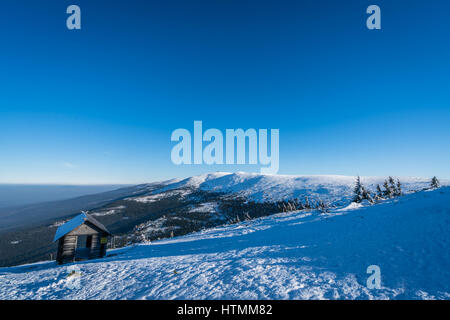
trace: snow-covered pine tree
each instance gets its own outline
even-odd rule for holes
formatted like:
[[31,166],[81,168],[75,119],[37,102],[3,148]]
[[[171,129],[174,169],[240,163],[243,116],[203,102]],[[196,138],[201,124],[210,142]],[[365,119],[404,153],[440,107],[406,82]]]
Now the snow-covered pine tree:
[[296,207],[296,205],[294,201],[292,200],[290,200],[288,201],[289,205],[289,209],[290,211],[294,211],[297,210]]
[[431,181],[431,188],[435,189],[440,187],[440,181],[436,178],[438,177],[434,176]]
[[362,185],[360,180],[360,176],[357,176],[356,183],[355,181],[354,193],[353,202],[358,203],[360,203],[363,199],[362,195],[363,191]]
[[367,200],[371,203],[375,202],[374,201],[370,191],[368,190],[363,186],[361,187],[362,191],[361,196],[363,200]]
[[378,183],[376,189],[378,198],[382,198],[383,197],[383,193],[379,184]]
[[395,195],[396,186],[394,178],[391,176],[389,176],[388,179],[389,184],[394,195]]
[[295,210],[300,210],[298,209],[302,210],[300,208],[300,204],[298,198],[295,198],[293,201],[293,203]]
[[297,206],[296,205],[297,210],[302,210],[306,209],[306,208],[302,202],[300,201],[298,201]]
[[285,204],[286,212],[290,212],[291,210],[290,204],[289,201],[285,201]]
[[328,206],[321,200],[319,200],[318,205],[318,209],[322,212],[327,212],[328,210],[327,211]]
[[276,204],[276,205],[278,212],[283,212],[283,203],[281,201],[277,201]]
[[397,179],[396,192],[396,196],[402,196],[403,192],[402,191],[402,187],[401,183],[399,179]]
[[383,187],[386,189],[383,191],[383,195],[388,198],[392,198],[393,196],[393,191],[387,180],[386,179],[383,185]]
[[311,206],[309,201],[308,196],[305,196],[304,204],[303,205],[304,209],[311,209]]

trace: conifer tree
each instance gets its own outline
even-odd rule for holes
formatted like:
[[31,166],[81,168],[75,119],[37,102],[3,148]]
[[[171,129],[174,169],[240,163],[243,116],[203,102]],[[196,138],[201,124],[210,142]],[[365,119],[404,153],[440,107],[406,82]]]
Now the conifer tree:
[[376,188],[377,192],[377,196],[380,198],[381,198],[383,197],[383,193],[379,184],[378,183]]
[[436,178],[438,177],[434,176],[431,181],[431,188],[435,189],[440,187],[440,181]]
[[300,208],[300,204],[297,198],[296,197],[293,201],[293,203],[295,210],[301,210]]
[[403,194],[402,189],[401,183],[399,179],[397,180],[396,191],[396,196],[401,196]]
[[394,178],[391,176],[388,177],[388,183],[389,181],[390,188],[393,194],[395,195],[396,186]]
[[371,203],[375,202],[374,201],[370,191],[368,190],[363,186],[362,187],[362,193],[361,195],[363,200],[367,200]]
[[358,176],[355,183],[354,191],[354,195],[353,202],[359,203],[360,202],[363,200],[363,196],[362,194],[363,192],[363,188],[360,179],[360,177]]
[[322,212],[327,212],[328,206],[321,200],[319,200],[318,207],[318,209]]
[[304,207],[306,209],[311,209],[311,205],[309,201],[308,196],[305,196],[305,200]]
[[393,191],[387,180],[386,179],[383,185],[384,189],[383,193],[385,197],[392,198],[393,196]]

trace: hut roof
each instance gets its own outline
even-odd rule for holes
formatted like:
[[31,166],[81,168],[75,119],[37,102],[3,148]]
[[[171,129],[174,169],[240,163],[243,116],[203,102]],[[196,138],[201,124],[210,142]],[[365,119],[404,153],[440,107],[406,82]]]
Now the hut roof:
[[108,234],[111,234],[106,228],[105,226],[88,214],[83,212],[59,227],[58,228],[55,235],[53,242],[54,240],[54,242],[58,240],[68,233],[72,231],[87,221]]

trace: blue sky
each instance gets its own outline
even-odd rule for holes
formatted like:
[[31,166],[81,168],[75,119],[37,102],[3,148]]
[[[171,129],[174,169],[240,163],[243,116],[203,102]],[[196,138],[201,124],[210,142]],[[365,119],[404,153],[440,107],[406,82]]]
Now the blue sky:
[[[188,1],[57,1],[5,0],[0,5],[0,183],[60,183],[83,184],[108,183],[138,183],[215,171],[259,171],[259,166],[175,166],[170,159],[172,131],[178,128],[193,130],[193,120],[202,120],[204,128],[255,128],[280,129],[280,174],[318,174],[424,176],[450,177],[450,86],[449,1],[247,1],[243,0],[217,1],[198,0]],[[72,4],[80,5],[82,13],[82,31],[69,31],[66,27],[66,7]],[[371,4],[380,5],[382,13],[382,30],[369,31],[366,27],[366,7]]]

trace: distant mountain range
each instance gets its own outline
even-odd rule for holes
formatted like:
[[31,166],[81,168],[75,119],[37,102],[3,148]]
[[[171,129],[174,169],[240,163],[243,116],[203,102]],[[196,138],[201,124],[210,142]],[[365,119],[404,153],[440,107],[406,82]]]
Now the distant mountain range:
[[64,200],[86,195],[95,194],[117,189],[128,186],[116,184],[112,185],[61,185],[39,184],[0,184],[0,208],[21,206],[45,202]]

